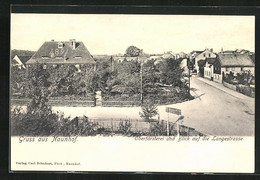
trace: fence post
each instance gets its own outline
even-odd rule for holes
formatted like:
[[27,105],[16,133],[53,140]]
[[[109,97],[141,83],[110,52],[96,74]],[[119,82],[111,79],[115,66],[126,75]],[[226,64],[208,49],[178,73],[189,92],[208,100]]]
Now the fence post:
[[177,129],[176,127],[177,131],[177,136],[179,139],[180,133],[180,129],[179,122],[177,122],[176,125]]
[[190,128],[188,126],[187,136],[190,136]]
[[169,136],[169,119],[167,122],[167,136]]

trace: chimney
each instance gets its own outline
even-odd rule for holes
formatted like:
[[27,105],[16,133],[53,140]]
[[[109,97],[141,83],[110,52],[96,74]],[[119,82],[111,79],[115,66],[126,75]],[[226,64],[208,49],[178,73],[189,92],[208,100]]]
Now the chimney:
[[53,39],[50,41],[54,42],[54,39]]
[[213,48],[211,48],[210,51],[213,52]]
[[74,50],[76,47],[76,40],[74,39],[69,40],[71,41],[71,44]]
[[221,54],[223,54],[223,46],[221,49]]

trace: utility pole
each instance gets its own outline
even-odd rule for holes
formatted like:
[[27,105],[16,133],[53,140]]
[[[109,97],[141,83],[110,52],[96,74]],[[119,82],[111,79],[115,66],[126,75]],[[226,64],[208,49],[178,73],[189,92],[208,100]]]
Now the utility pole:
[[189,73],[188,72],[189,79],[189,96],[190,94],[190,67],[188,71]]
[[189,91],[188,89],[189,92],[189,96],[190,94],[190,69],[192,68],[192,64],[191,63],[190,58],[187,59],[188,63],[188,70],[189,84]]
[[140,101],[142,106],[143,102],[143,85],[142,80],[143,82],[143,68],[142,70],[143,67],[143,63],[141,58],[140,63],[140,82],[141,80],[140,85]]

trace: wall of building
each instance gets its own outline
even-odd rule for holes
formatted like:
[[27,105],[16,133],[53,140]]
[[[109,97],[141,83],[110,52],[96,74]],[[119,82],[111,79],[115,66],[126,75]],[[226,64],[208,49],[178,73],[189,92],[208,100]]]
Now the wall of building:
[[213,73],[213,81],[220,83],[222,83],[222,75],[220,74]]
[[213,77],[212,68],[208,67],[204,67],[204,78],[211,80],[211,77]]
[[239,73],[243,71],[249,71],[254,74],[255,72],[255,68],[253,67],[241,67],[243,68],[239,67],[221,67],[221,73],[224,72],[224,74],[230,74],[228,73],[233,72],[236,77],[237,73]]
[[207,49],[208,50],[206,50],[197,56],[196,55],[195,62],[195,69],[197,69],[197,73],[199,71],[198,62],[200,60],[205,60],[207,58],[216,58],[216,54]]

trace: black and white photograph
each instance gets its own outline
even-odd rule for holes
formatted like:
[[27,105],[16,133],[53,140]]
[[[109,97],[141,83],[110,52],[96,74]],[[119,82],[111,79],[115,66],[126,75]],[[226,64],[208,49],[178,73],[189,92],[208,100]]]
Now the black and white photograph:
[[11,153],[11,170],[24,171],[133,171],[156,172],[234,172],[247,173],[254,172],[255,103],[255,16],[199,15],[154,15],[122,14],[45,14],[11,13],[10,64],[10,117]]

